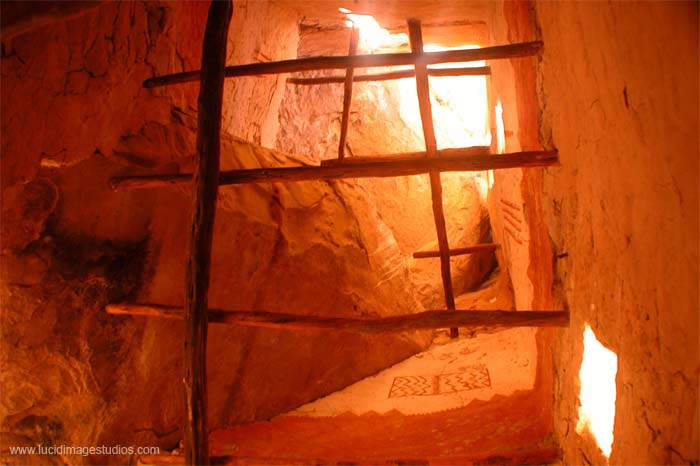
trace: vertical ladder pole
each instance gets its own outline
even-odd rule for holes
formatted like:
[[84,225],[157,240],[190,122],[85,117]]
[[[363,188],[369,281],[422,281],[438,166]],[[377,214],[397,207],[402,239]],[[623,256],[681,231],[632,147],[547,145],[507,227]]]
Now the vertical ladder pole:
[[[347,68],[344,84],[343,111],[341,121],[341,128],[338,152],[338,159],[343,160],[345,153],[345,148],[349,123],[349,116],[352,97],[353,88],[354,68],[351,66]],[[359,39],[359,29],[353,23],[349,47],[348,56],[356,55]]]
[[[427,158],[437,157],[437,146],[432,116],[427,65],[419,59],[423,53],[423,40],[420,19],[408,19],[409,38],[414,59],[417,92],[421,119],[425,142]],[[449,248],[443,206],[441,178],[439,172],[430,172],[430,179],[432,204],[438,240],[441,268],[441,274],[447,310],[456,310],[451,274]],[[458,328],[450,328],[450,338],[457,338],[459,334]]]
[[219,175],[220,137],[227,38],[233,7],[231,0],[220,1],[212,0],[209,10],[203,42],[200,88],[198,102],[197,163],[194,179],[193,204],[185,281],[184,379],[185,405],[184,428],[185,463],[189,465],[209,465],[208,449],[206,371],[207,318],[211,255]]

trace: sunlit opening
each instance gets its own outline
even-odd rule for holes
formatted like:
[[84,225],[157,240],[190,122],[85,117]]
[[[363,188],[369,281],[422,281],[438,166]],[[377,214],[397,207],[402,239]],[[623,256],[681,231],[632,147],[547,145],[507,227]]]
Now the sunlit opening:
[[597,339],[590,326],[586,325],[584,333],[584,347],[583,358],[579,374],[581,389],[579,397],[580,403],[576,428],[577,433],[581,434],[587,430],[594,436],[600,449],[606,457],[610,457],[613,441],[613,432],[615,415],[616,389],[617,355],[603,346]]
[[367,15],[354,14],[349,10],[345,8],[339,8],[340,12],[345,14],[348,19],[345,23],[348,27],[357,27],[359,30],[359,42],[358,47],[361,51],[370,52],[382,48],[396,48],[408,43],[408,36],[404,33],[393,34],[381,27],[374,17]]
[[[432,112],[438,148],[463,147],[482,145],[490,145],[491,138],[488,122],[488,108],[485,76],[450,76],[430,78]],[[416,92],[415,80],[411,79],[399,80],[400,104],[400,114],[405,123],[417,134],[422,134],[422,127]],[[472,67],[485,66],[484,62],[434,64],[430,68],[463,67]],[[479,48],[472,45],[460,47],[448,48],[426,43],[424,50],[430,52],[463,48]]]
[[[430,88],[433,120],[438,148],[463,147],[484,145],[488,147],[491,143],[488,112],[487,83],[485,76],[447,76],[447,77],[430,77]],[[371,15],[352,14],[348,9],[343,8],[338,10],[348,17],[347,25],[359,28],[360,49],[365,53],[373,53],[381,49],[405,49],[408,45],[408,36],[403,33],[393,34],[381,27]],[[415,78],[396,80],[399,96],[399,112],[402,120],[415,134],[422,138],[423,132],[417,96]],[[478,62],[451,63],[431,65],[430,68],[485,67],[485,61]],[[425,44],[424,51],[429,52],[448,50],[478,48],[477,44],[457,47],[444,47],[433,44]],[[373,72],[387,71],[387,68],[367,70]],[[391,70],[413,68],[411,67],[392,67]]]

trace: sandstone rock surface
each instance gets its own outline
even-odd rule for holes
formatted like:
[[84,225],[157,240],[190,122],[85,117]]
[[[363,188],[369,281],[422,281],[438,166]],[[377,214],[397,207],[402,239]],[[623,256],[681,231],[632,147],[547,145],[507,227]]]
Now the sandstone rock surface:
[[[412,254],[419,250],[437,249],[437,244],[428,175],[395,178],[358,179],[355,184],[374,202],[378,214],[398,244],[411,272],[411,279],[425,308],[440,309],[445,307],[439,259],[413,259]],[[415,87],[410,80],[354,83],[346,156],[387,154],[425,150],[420,122],[405,119],[407,102],[417,106]],[[288,84],[280,110],[280,130],[275,144],[281,150],[309,155],[316,160],[337,158],[344,86],[337,84],[309,86]],[[481,174],[463,173],[442,174],[444,207],[450,247],[457,248],[490,241],[490,227],[485,200],[485,182]],[[309,9],[300,36],[298,56],[347,54],[348,28],[330,22],[321,24],[322,14]],[[454,257],[451,262],[453,282],[456,295],[472,290],[488,277],[495,264],[495,256],[491,253]],[[338,70],[302,73],[306,76],[339,75]],[[448,104],[434,99],[435,113]],[[375,49],[361,49],[358,53],[376,53]],[[447,147],[444,140],[438,139],[439,147]],[[371,69],[360,72],[378,72]]]
[[[140,83],[151,75],[197,68],[206,3],[142,3],[105,3],[78,16],[2,40],[2,210],[3,214],[2,327],[0,350],[3,395],[0,413],[1,428],[30,442],[83,445],[113,444],[175,446],[181,436],[181,323],[109,316],[102,309],[107,302],[138,299],[181,305],[190,199],[186,188],[113,193],[108,186],[109,177],[127,173],[176,173],[190,170],[194,151],[196,85],[186,85],[148,91]],[[221,188],[215,238],[215,255],[210,302],[217,307],[372,317],[422,310],[399,247],[368,196],[352,183],[309,182],[285,186],[272,184]],[[331,392],[417,352],[428,344],[428,334],[365,337],[347,334],[298,333],[211,326],[209,348],[211,427],[264,419]],[[240,33],[232,36],[231,62],[286,58],[296,50],[296,15],[262,2],[240,2],[234,20]],[[227,84],[225,128],[230,134],[263,143],[275,140],[280,89],[275,78]],[[225,135],[223,168],[309,163],[257,149]],[[69,463],[126,461],[120,457],[98,458],[70,457]]]

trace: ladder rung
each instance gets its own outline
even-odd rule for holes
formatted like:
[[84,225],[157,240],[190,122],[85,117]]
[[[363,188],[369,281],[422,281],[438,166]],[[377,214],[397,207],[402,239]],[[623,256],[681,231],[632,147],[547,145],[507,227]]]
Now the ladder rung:
[[[385,162],[390,161],[394,162],[405,161],[412,161],[418,159],[426,159],[426,152],[411,152],[409,153],[404,153],[370,156],[354,156],[346,158],[341,161],[337,159],[325,159],[321,161],[321,166],[330,166],[342,164],[356,164],[376,162]],[[439,157],[460,157],[480,155],[486,155],[490,154],[490,146],[470,146],[472,147],[442,149],[437,151]]]
[[[488,65],[483,67],[467,67],[445,68],[428,68],[428,75],[432,77],[476,76],[485,76],[491,74],[491,69]],[[353,76],[353,82],[371,82],[395,80],[415,77],[415,70],[410,69],[387,72],[385,73],[370,73],[361,75]],[[315,85],[344,83],[346,78],[343,76],[332,76],[330,77],[304,78],[288,78],[286,83],[297,85]]]
[[[418,313],[371,319],[311,316],[261,311],[231,311],[216,309],[208,309],[208,322],[213,323],[291,330],[314,330],[351,331],[367,333],[382,333],[453,327],[516,327],[567,326],[569,322],[569,311],[541,311],[467,310],[431,310]],[[111,314],[183,319],[183,308],[145,303],[120,303],[107,305],[105,310]]]
[[[454,172],[477,171],[522,167],[540,167],[558,164],[557,150],[544,151],[519,152],[494,155],[455,155],[429,159],[424,157],[406,160],[380,160],[381,156],[370,162],[346,163],[333,165],[265,168],[234,170],[220,172],[220,185],[274,182],[291,182],[353,178],[394,177],[415,175],[433,172]],[[190,182],[193,174],[175,174],[173,175],[154,175],[126,176],[111,178],[110,183],[113,189],[126,189],[159,187]],[[451,153],[459,153],[462,149],[450,149]],[[465,151],[473,149],[465,147]]]
[[[353,56],[321,56],[262,63],[255,63],[226,67],[226,77],[234,77],[269,74],[277,74],[328,69],[345,69],[349,67],[358,68],[409,65],[420,63],[427,65],[432,64],[490,60],[530,56],[537,54],[544,44],[540,41],[535,41],[472,49],[449,50],[425,53],[420,56],[405,52],[399,53],[359,55]],[[200,80],[200,70],[194,70],[151,78],[144,81],[143,86],[148,88],[196,81]]]
[[[451,272],[451,266],[449,258],[449,245],[443,204],[442,187],[440,173],[430,172],[431,199],[439,251],[441,274],[444,296],[447,309],[451,311],[456,309]],[[437,144],[433,121],[427,65],[416,63],[415,72],[417,95],[427,157],[432,158],[439,157],[437,150]],[[414,19],[408,19],[409,40],[412,52],[418,56],[423,55],[424,47],[420,20]],[[457,326],[453,326],[449,329],[451,338],[456,338],[459,334]]]
[[[496,243],[484,243],[462,248],[449,249],[449,256],[456,256],[494,250],[500,248],[500,244]],[[432,250],[430,251],[418,251],[413,253],[413,258],[433,258],[440,257],[440,251]]]

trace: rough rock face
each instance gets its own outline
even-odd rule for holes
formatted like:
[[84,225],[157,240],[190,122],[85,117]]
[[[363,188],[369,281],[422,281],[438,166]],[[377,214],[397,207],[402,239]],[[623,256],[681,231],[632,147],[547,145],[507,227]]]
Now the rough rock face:
[[[474,244],[491,242],[491,227],[487,210],[480,200],[480,195],[474,179],[467,176],[459,175],[445,184],[444,197],[455,200],[448,205],[451,210],[447,218],[449,243],[451,248],[469,246]],[[480,285],[489,275],[496,264],[494,252],[487,252],[453,257],[451,261],[453,288],[456,296],[472,291]],[[439,259],[415,259],[408,259],[412,279],[418,291],[421,301],[427,309],[444,309],[444,294],[442,285]],[[427,242],[417,244],[404,253],[410,256],[415,250],[438,250],[437,240],[432,239],[434,235],[434,228],[425,227],[433,220],[431,215],[420,216],[416,215],[414,219],[416,226],[422,220],[422,227],[419,231],[423,234],[429,234],[431,239],[426,238]],[[431,213],[430,200],[430,190],[426,179],[422,191],[411,191],[411,195],[415,197],[414,209],[419,206]],[[406,216],[410,215],[408,205],[402,208]],[[441,177],[448,180],[454,175],[448,174]],[[396,219],[397,229],[401,227],[400,219]],[[386,210],[392,208],[387,205]]]
[[[240,64],[288,59],[296,56],[298,36],[297,14],[293,10],[270,1],[253,0],[234,2],[234,12],[230,28],[227,64]],[[228,133],[248,141],[268,147],[273,147],[279,128],[278,114],[280,103],[284,94],[285,75],[264,75],[262,76],[244,77],[226,81],[225,86],[223,117],[223,129]]]
[[[150,91],[141,88],[142,80],[154,74],[197,68],[206,3],[107,3],[64,21],[58,21],[3,41],[2,72],[2,334],[0,349],[3,393],[0,418],[5,441],[82,445],[155,445],[173,447],[181,436],[181,322],[107,316],[102,309],[107,302],[134,299],[181,305],[190,200],[186,188],[117,192],[108,189],[108,177],[126,173],[172,173],[189,170],[194,149],[195,84]],[[400,247],[361,187],[347,182],[311,182],[285,186],[272,184],[221,188],[215,236],[211,305],[224,308],[254,308],[322,315],[382,316],[421,310]],[[263,419],[345,386],[418,351],[427,344],[426,335],[368,337],[346,334],[298,333],[212,326],[209,335],[211,427]],[[255,49],[276,60],[295,50],[296,26],[292,15],[261,2],[239,3],[233,18],[241,33],[232,35],[233,60],[256,61]],[[274,140],[276,104],[281,98],[275,78],[252,84],[227,83],[226,129],[232,133],[262,142]],[[300,163],[247,145],[225,136],[223,167],[248,167]],[[68,463],[121,461],[125,459],[69,457]],[[275,34],[255,29],[266,21]]]
[[[376,203],[377,212],[397,242],[411,271],[411,279],[425,308],[440,309],[445,306],[438,259],[412,259],[412,253],[420,250],[437,249],[429,181],[427,175],[396,178],[358,179],[355,185]],[[414,88],[410,88],[408,97],[398,81],[354,83],[346,156],[386,154],[425,150],[422,133],[409,125],[401,114],[402,100],[416,99]],[[308,155],[317,160],[337,157],[343,96],[343,84],[307,86],[288,84],[280,112],[280,130],[276,143],[279,150]],[[462,247],[490,241],[490,227],[484,195],[485,182],[479,175],[458,173],[442,174],[444,207],[450,247]],[[308,25],[301,30],[298,55],[302,56],[347,54],[348,28],[315,25],[312,16],[305,19]],[[487,253],[455,257],[451,261],[454,290],[457,295],[472,290],[486,278],[495,265],[494,253]],[[336,71],[308,72],[304,76],[340,75]],[[361,48],[358,53],[372,53]],[[435,100],[432,105],[441,105]]]
[[[349,183],[308,182],[284,185],[270,184],[253,186],[221,187],[213,250],[211,306],[228,309],[257,309],[304,314],[375,317],[419,311],[420,307],[413,294],[406,267],[394,240],[374,211],[371,203]],[[221,399],[213,413],[212,426],[246,422],[271,416],[299,403],[304,399],[343,387],[349,381],[380,369],[386,357],[397,360],[420,347],[427,340],[413,337],[367,337],[343,334],[328,334],[221,328],[214,330],[210,344],[210,385],[228,387],[222,391],[212,390],[212,397]],[[181,189],[161,193],[151,224],[153,252],[148,264],[154,276],[140,298],[147,301],[178,304],[183,301],[182,288],[171,284],[184,274],[184,261],[171,253],[187,238],[187,213],[181,208],[190,201]],[[258,149],[239,141],[230,141],[222,147],[224,168],[253,168],[303,162],[275,158],[275,152]],[[221,354],[226,354],[230,364],[221,364]],[[231,347],[229,341],[240,341],[240,347]]]
[[[104,430],[115,410],[127,410],[144,426],[154,428],[146,415],[150,400],[129,396],[140,392],[137,387],[123,385],[133,381],[132,372],[138,364],[142,334],[139,323],[113,319],[104,314],[103,307],[106,302],[123,297],[137,287],[142,265],[145,244],[100,242],[87,239],[53,237],[45,232],[43,238],[22,252],[19,257],[34,257],[41,261],[45,269],[38,280],[10,282],[12,276],[31,277],[34,272],[32,263],[10,263],[10,274],[4,274],[1,298],[3,304],[0,360],[2,364],[2,430],[25,437],[26,441],[48,445],[96,445],[102,442],[111,443],[111,436]],[[134,441],[139,435],[131,431],[131,437],[123,436],[119,439]],[[85,458],[68,457],[69,463],[81,463]],[[13,463],[17,458],[2,458]],[[154,366],[152,361],[140,365]],[[3,446],[11,441],[3,438]]]
[[45,225],[46,220],[55,208],[58,201],[58,190],[55,184],[48,178],[36,178],[27,183],[18,184],[3,192],[7,208],[2,213],[3,221],[1,226],[2,230],[3,249],[21,250],[40,237]]

